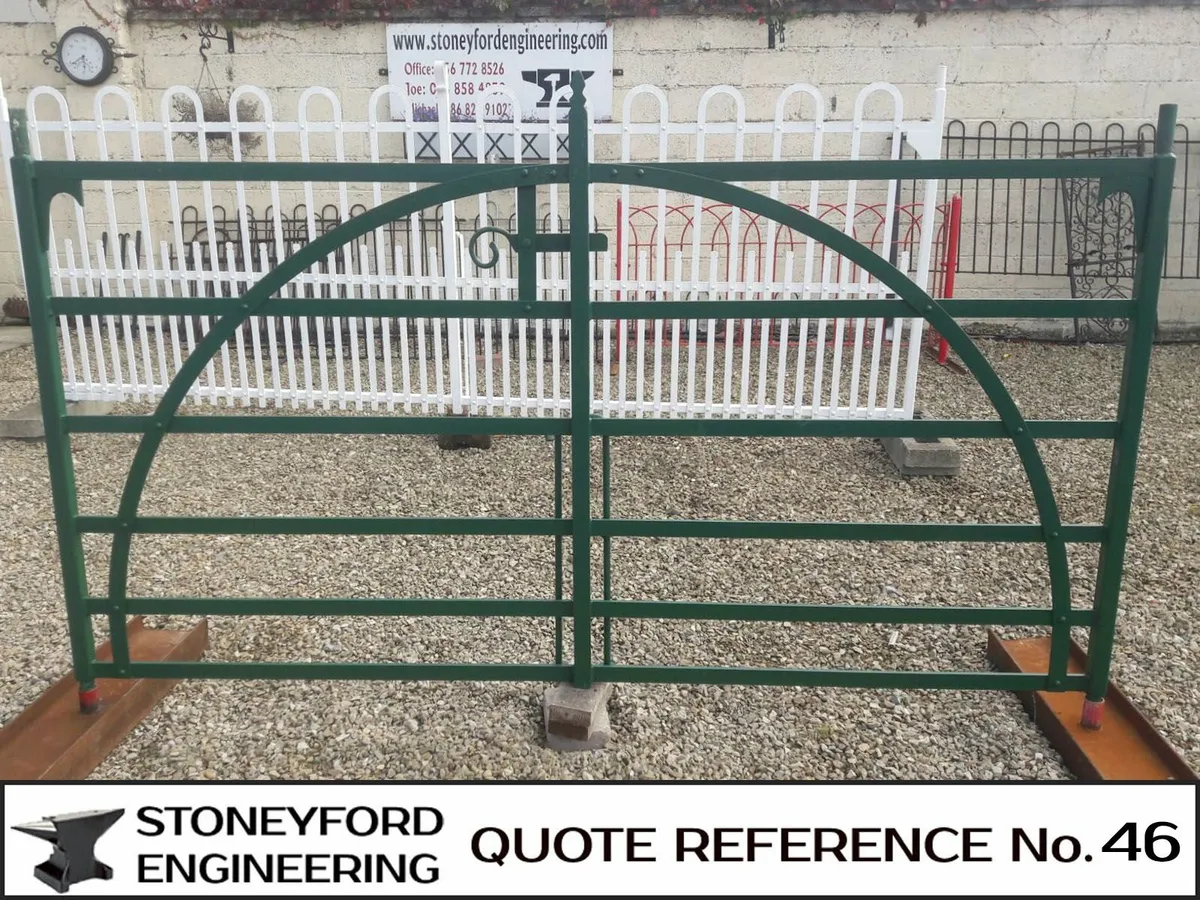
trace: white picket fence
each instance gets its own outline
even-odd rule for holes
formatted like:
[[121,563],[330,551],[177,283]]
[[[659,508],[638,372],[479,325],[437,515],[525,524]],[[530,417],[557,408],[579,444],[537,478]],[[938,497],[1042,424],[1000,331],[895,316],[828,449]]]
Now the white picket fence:
[[[569,409],[569,323],[564,320],[469,320],[367,317],[302,320],[256,317],[227,344],[189,395],[194,403],[532,415],[566,415]],[[921,319],[861,319],[605,322],[594,332],[593,408],[604,415],[912,417],[922,332]],[[226,296],[238,294],[316,234],[408,186],[159,184],[89,185],[84,205],[55,200],[49,261],[55,294],[70,296]],[[439,122],[388,119],[388,86],[371,93],[365,120],[345,119],[337,95],[317,86],[300,95],[295,120],[279,120],[267,91],[248,85],[231,92],[228,122],[205,121],[201,97],[185,86],[163,92],[157,120],[139,119],[134,98],[119,86],[96,91],[91,118],[71,116],[65,96],[51,87],[36,87],[25,100],[35,157],[74,159],[211,159],[223,141],[229,158],[381,161],[472,156],[473,161],[563,159],[566,122],[523,122],[515,96],[493,89],[517,109],[515,122],[451,122],[445,88]],[[740,210],[628,187],[599,195],[592,186],[590,216],[612,239],[609,251],[595,256],[593,291],[596,300],[881,298],[887,289],[817,243]],[[821,91],[800,83],[780,92],[773,121],[747,121],[744,97],[732,86],[710,88],[686,122],[674,122],[666,93],[647,84],[626,94],[620,121],[592,123],[591,159],[628,161],[681,159],[680,146],[694,159],[899,158],[903,140],[926,159],[940,154],[945,92],[944,67],[934,83],[931,119],[907,120],[898,88],[874,83],[859,91],[849,120],[831,120]],[[512,192],[466,200],[372,233],[290,283],[287,296],[516,298],[516,271],[506,254],[494,270],[474,267],[464,244],[477,224],[503,224],[514,207]],[[151,401],[157,398],[211,324],[207,317],[74,317],[62,320],[68,398]],[[937,217],[937,183],[928,181],[918,202],[902,208],[896,182],[754,186],[879,247],[923,286],[930,282]],[[542,299],[568,299],[566,259],[548,254],[538,273]],[[548,187],[541,227],[560,232],[570,213],[557,185]],[[0,147],[9,173],[9,108],[0,85]],[[890,105],[890,115],[869,118],[867,108]],[[734,111],[724,120],[712,112],[722,103]],[[656,115],[636,117],[648,104]]]

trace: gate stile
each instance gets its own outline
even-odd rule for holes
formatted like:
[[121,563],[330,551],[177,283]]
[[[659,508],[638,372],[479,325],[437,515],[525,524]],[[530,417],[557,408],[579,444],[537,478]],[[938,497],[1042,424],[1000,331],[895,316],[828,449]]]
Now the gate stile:
[[[75,674],[82,704],[94,702],[96,677],[462,680],[568,680],[582,689],[596,682],[663,682],[879,688],[1084,691],[1084,724],[1098,727],[1108,680],[1171,197],[1175,106],[1161,106],[1154,157],[960,161],[742,162],[627,164],[590,163],[582,78],[575,75],[569,122],[569,160],[566,164],[488,165],[464,170],[449,164],[182,162],[156,163],[35,161],[30,155],[23,113],[15,113],[13,169]],[[624,320],[771,318],[892,318],[921,317],[947,341],[986,394],[999,418],[986,420],[611,418],[595,415],[593,324]],[[570,418],[247,415],[176,415],[193,381],[245,320],[258,315],[570,318]],[[611,519],[610,439],[633,436],[1006,438],[1014,443],[1038,510],[1038,523],[848,523]],[[937,301],[879,255],[827,223],[734,183],[784,180],[1098,178],[1102,195],[1127,192],[1135,209],[1137,267],[1131,299]],[[166,433],[469,434],[481,432],[555,438],[555,518],[150,517],[137,514],[147,475]],[[50,201],[61,192],[82,200],[83,180],[126,181],[424,182],[430,186],[384,203],[318,237],[236,298],[53,297],[46,256]],[[874,541],[1035,542],[1046,546],[1051,592],[1049,609],[618,600],[611,598],[611,539],[648,537]],[[556,538],[555,600],[139,598],[127,596],[128,558],[134,534],[294,534],[547,536]],[[685,193],[745,210],[812,238],[880,280],[897,299],[593,301],[589,258],[606,240],[589,230],[589,187],[601,183]],[[611,661],[610,622],[622,618],[1050,627],[1052,648],[1046,673],[1023,673],[620,665]],[[554,664],[143,662],[130,660],[126,617],[139,614],[512,616],[557,618]],[[426,208],[459,198],[516,187],[517,234],[491,227],[476,230],[467,249],[478,266],[493,267],[501,256],[494,239],[504,237],[517,253],[519,300],[293,298],[281,290],[298,274],[361,235]],[[1114,421],[1027,420],[957,318],[1067,318],[1084,316],[1129,320],[1117,415]],[[212,315],[220,318],[187,359],[151,416],[66,416],[59,352],[58,315]],[[1037,439],[1108,440],[1113,444],[1104,520],[1095,524],[1063,524]],[[142,434],[115,516],[83,516],[78,513],[70,446],[71,433]],[[1099,543],[1100,562],[1091,609],[1073,609],[1066,550],[1069,543]],[[84,532],[113,535],[107,597],[88,596],[81,544]],[[570,301],[538,301],[535,287],[538,253],[570,253]],[[537,189],[566,183],[572,212],[567,234],[537,232]],[[601,439],[603,516],[591,517],[591,438]],[[89,614],[109,615],[113,661],[97,661]],[[1068,673],[1071,627],[1090,628],[1086,672]],[[562,516],[562,437],[571,438],[572,499],[569,517]],[[602,599],[593,601],[590,544],[603,541]],[[572,597],[563,597],[563,540],[572,540]],[[604,621],[603,662],[593,661],[591,624]],[[563,660],[562,619],[573,618],[573,660]]]

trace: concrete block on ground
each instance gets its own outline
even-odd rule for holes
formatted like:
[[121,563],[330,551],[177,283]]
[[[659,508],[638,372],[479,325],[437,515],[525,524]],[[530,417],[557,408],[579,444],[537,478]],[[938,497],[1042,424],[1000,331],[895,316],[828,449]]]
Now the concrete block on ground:
[[543,699],[544,717],[547,745],[552,749],[562,751],[576,751],[602,749],[607,745],[610,735],[610,722],[607,707],[614,686],[609,683],[596,684],[584,690],[564,683],[548,688]]
[[[438,434],[437,441],[439,448],[443,450],[477,449],[488,450],[492,448],[493,436],[489,434]],[[460,417],[466,417],[467,413],[450,413],[451,416]]]
[[957,476],[961,471],[961,455],[960,448],[953,440],[942,438],[930,440],[920,440],[909,437],[883,438],[881,440],[891,460],[901,475],[910,476]]
[[493,439],[491,435],[481,434],[476,435],[448,434],[439,434],[438,439],[438,447],[443,450],[476,449],[488,450],[492,448]]
[[[45,432],[39,401],[33,401],[20,408],[0,417],[0,438],[31,440],[44,438]],[[71,401],[66,404],[68,415],[105,415],[111,411],[115,404],[107,401]]]

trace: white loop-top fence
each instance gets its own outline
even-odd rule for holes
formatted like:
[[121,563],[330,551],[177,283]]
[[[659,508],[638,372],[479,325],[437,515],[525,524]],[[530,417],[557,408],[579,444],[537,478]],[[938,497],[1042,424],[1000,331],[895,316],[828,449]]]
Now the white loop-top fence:
[[[302,320],[261,316],[251,321],[227,344],[189,395],[193,402],[234,405],[563,416],[569,411],[569,322],[359,317]],[[278,97],[249,85],[214,100],[186,87],[171,87],[159,97],[157,118],[140,119],[136,99],[120,86],[99,89],[88,116],[74,115],[56,88],[36,87],[26,98],[32,150],[37,158],[442,161],[561,161],[566,157],[565,121],[523,121],[518,100],[501,86],[479,99],[475,121],[452,121],[443,73],[438,120],[416,121],[406,99],[385,85],[367,97],[365,118],[345,119],[348,99],[316,86],[299,95],[294,119],[280,118]],[[688,321],[606,322],[594,334],[594,407],[602,415],[912,417],[923,322],[904,318],[889,321],[856,319]],[[146,183],[88,185],[83,207],[63,197],[54,201],[49,264],[56,294],[76,296],[228,296],[238,294],[309,240],[362,210],[420,185]],[[612,190],[592,186],[587,213],[611,244],[593,263],[593,296],[605,300],[881,298],[887,288],[815,241],[734,207],[625,186]],[[708,89],[682,122],[666,93],[651,84],[633,88],[624,97],[620,121],[592,123],[592,160],[899,158],[904,141],[925,159],[940,155],[946,70],[940,69],[926,119],[907,118],[901,92],[892,84],[870,83],[857,94],[849,119],[836,119],[821,90],[803,83],[782,90],[770,121],[748,121],[743,94],[729,85]],[[481,271],[466,252],[466,239],[477,226],[512,223],[515,195],[510,191],[461,200],[378,229],[288,284],[289,296],[516,299],[516,265],[504,254],[496,268]],[[154,401],[211,324],[207,317],[74,317],[63,319],[67,398]],[[834,224],[889,258],[926,288],[936,279],[942,230],[935,182],[925,182],[920,202],[903,206],[894,182],[755,185],[756,189]],[[566,262],[551,253],[538,263],[541,299],[567,300]],[[571,211],[556,185],[548,187],[539,215],[542,230],[563,231]],[[0,85],[0,144],[7,176],[12,149],[7,104]],[[511,121],[486,121],[487,100],[500,98]]]

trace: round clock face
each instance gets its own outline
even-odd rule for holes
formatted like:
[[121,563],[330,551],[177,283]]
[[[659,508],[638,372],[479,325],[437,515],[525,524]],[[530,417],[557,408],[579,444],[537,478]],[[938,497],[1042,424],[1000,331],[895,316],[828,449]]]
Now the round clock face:
[[72,80],[82,84],[92,84],[104,80],[107,76],[111,67],[111,57],[109,48],[103,38],[92,30],[74,29],[65,34],[59,46],[59,56],[63,70]]

